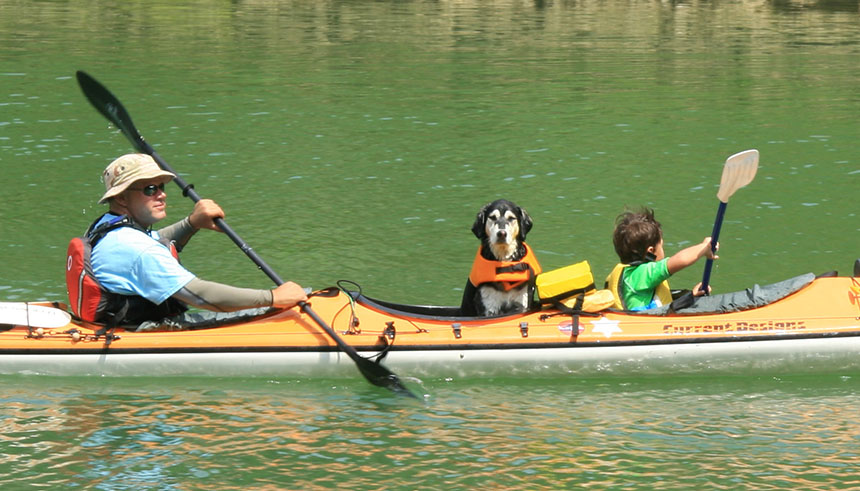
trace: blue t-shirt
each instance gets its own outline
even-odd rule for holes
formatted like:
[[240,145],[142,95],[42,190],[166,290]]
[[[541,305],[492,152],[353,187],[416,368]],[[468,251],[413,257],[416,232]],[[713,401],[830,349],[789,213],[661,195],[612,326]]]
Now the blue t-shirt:
[[[158,241],[159,235],[155,230],[146,233],[131,227],[122,226],[109,232],[92,249],[91,262],[95,277],[104,288],[115,293],[141,296],[156,304],[161,304],[193,279],[195,275],[183,267],[172,255],[168,247]],[[95,226],[118,217],[107,213]]]

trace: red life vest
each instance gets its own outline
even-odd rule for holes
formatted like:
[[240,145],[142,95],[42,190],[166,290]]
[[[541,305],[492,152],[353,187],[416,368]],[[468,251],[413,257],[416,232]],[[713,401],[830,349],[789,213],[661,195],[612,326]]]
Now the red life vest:
[[483,283],[492,282],[500,282],[506,291],[521,285],[526,282],[530,281],[541,272],[541,267],[531,249],[527,244],[523,244],[526,250],[524,257],[518,261],[497,261],[484,258],[481,253],[483,246],[479,246],[468,280],[476,287]]
[[[91,263],[92,248],[109,232],[118,228],[128,226],[146,232],[129,217],[124,215],[94,228],[100,217],[90,226],[84,236],[71,239],[67,251],[66,274],[66,282],[71,310],[76,316],[87,322],[104,322],[112,315],[123,310],[127,311],[123,319],[115,319],[116,324],[129,320],[136,323],[141,316],[137,313],[142,309],[152,311],[152,315],[142,315],[157,320],[177,312],[176,301],[165,301],[162,308],[139,296],[124,295],[108,291],[96,280]],[[173,256],[178,259],[178,251],[172,242],[167,244]]]

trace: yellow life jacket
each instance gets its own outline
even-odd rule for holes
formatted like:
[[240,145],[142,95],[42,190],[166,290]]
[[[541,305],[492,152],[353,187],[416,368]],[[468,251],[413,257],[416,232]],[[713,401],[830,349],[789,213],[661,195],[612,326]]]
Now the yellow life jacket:
[[[618,263],[613,269],[606,279],[605,288],[609,289],[613,294],[615,299],[614,308],[622,310],[628,310],[623,299],[623,295],[621,289],[621,281],[624,270],[631,265],[629,264]],[[654,296],[659,300],[662,305],[669,305],[672,301],[671,290],[667,280],[663,280],[655,289]]]
[[479,246],[468,280],[476,287],[483,283],[492,282],[500,282],[506,291],[521,285],[531,280],[537,275],[541,273],[541,267],[531,249],[527,244],[523,244],[526,250],[525,256],[520,261],[498,261],[485,259],[481,254],[482,246]]

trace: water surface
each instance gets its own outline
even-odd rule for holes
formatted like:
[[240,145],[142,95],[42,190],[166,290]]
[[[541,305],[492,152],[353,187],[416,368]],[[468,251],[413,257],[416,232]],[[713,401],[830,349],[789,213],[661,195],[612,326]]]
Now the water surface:
[[[546,270],[588,259],[599,282],[616,261],[610,238],[614,217],[627,206],[653,206],[664,229],[669,254],[710,234],[718,202],[715,197],[724,158],[751,147],[762,152],[756,181],[732,197],[721,236],[721,256],[711,281],[715,291],[730,291],[810,272],[849,271],[860,250],[857,192],[859,183],[860,11],[856,1],[492,1],[488,2],[236,1],[28,2],[0,1],[0,202],[0,300],[65,300],[63,268],[67,243],[101,213],[99,172],[115,157],[132,149],[127,141],[87,104],[75,82],[74,71],[83,69],[108,86],[126,106],[143,136],[202,194],[225,207],[228,222],[282,276],[321,289],[343,278],[358,282],[370,296],[403,302],[457,304],[477,245],[469,229],[480,206],[500,196],[524,205],[536,223],[528,239]],[[425,400],[405,401],[356,379],[338,381],[209,379],[87,379],[3,377],[0,416],[0,479],[6,487],[83,487],[100,489],[455,488],[491,487],[548,488],[572,487],[664,489],[848,489],[857,487],[857,374],[785,378],[683,378],[654,379],[424,380],[416,383]],[[226,237],[201,233],[186,250],[182,262],[203,278],[248,287],[269,287],[269,282]],[[192,205],[171,189],[170,218],[180,219]],[[690,286],[702,276],[700,264],[676,275],[673,286]]]

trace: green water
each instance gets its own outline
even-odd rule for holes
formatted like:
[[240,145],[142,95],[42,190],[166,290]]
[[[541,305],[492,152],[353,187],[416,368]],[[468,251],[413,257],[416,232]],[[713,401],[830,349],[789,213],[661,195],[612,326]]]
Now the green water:
[[[372,296],[403,302],[457,304],[477,245],[470,226],[481,205],[502,196],[526,208],[536,223],[528,239],[546,270],[587,259],[600,280],[616,261],[610,238],[614,217],[627,206],[651,205],[664,226],[667,254],[711,234],[722,164],[729,155],[753,147],[762,153],[757,179],[730,199],[712,285],[719,293],[809,272],[849,272],[860,251],[857,196],[860,183],[860,8],[856,1],[526,2],[205,1],[37,2],[0,0],[0,259],[0,300],[64,300],[64,247],[100,214],[101,169],[131,145],[84,100],[73,74],[83,69],[109,87],[126,106],[143,136],[205,197],[215,198],[227,212],[227,221],[281,276],[318,289],[349,278]],[[500,380],[481,386],[464,381],[423,380],[428,398],[421,405],[390,398],[360,382],[194,380],[127,382],[3,379],[0,481],[5,484],[140,489],[322,488],[338,484],[355,488],[548,487],[731,488],[835,488],[856,486],[856,376],[812,379],[676,379],[616,381],[554,379],[536,382]],[[262,288],[270,282],[226,237],[201,233],[186,250],[182,262],[204,279]],[[192,205],[173,188],[169,200],[171,218],[181,218]],[[673,286],[690,286],[702,277],[699,264],[673,277]]]
[[857,468],[860,433],[856,421],[858,378],[836,377],[780,379],[637,379],[530,381],[503,378],[486,385],[442,381],[427,387],[432,393],[423,403],[387,395],[362,383],[180,379],[106,380],[5,378],[0,417],[2,432],[0,473],[6,489],[24,489],[27,485],[54,488],[78,486],[88,489],[477,489],[569,489],[582,486],[600,489],[856,489],[860,484]]

